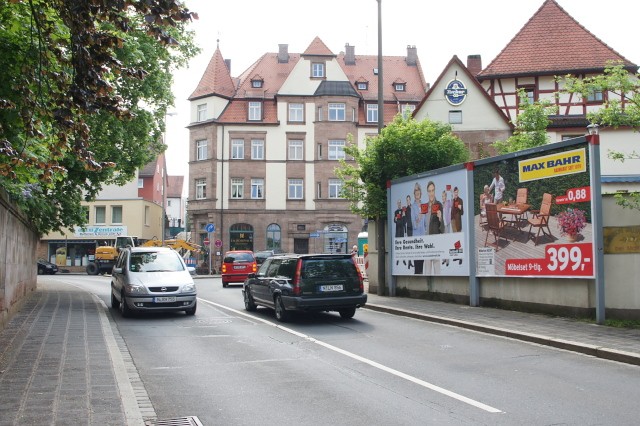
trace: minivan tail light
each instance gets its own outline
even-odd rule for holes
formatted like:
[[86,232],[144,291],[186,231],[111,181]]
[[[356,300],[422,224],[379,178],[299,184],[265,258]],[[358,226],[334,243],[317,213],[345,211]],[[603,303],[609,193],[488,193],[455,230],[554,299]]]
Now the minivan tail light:
[[227,268],[225,264],[223,262],[222,267],[222,273],[226,273],[227,272],[226,270]]
[[292,287],[292,291],[293,295],[301,295],[302,291],[300,283],[301,277],[301,272],[302,260],[298,259],[296,266],[296,269],[291,283]]
[[254,261],[252,264],[252,272],[255,273],[257,272],[257,263]]
[[359,281],[359,285],[360,291],[363,291],[364,293],[364,281],[361,270],[357,263],[356,263],[354,255],[353,257],[352,255],[351,259],[357,271]]

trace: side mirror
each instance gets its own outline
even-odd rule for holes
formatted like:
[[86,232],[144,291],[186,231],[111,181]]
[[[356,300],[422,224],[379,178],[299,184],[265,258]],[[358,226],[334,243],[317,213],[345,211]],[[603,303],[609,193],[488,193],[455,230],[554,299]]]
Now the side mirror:
[[256,276],[256,273],[249,273],[248,276],[248,278],[256,278],[257,274]]
[[112,275],[117,274],[121,274],[123,273],[123,269],[119,267],[113,267],[112,271]]
[[194,276],[197,275],[195,267],[189,266],[187,267],[187,271],[188,271],[190,275]]

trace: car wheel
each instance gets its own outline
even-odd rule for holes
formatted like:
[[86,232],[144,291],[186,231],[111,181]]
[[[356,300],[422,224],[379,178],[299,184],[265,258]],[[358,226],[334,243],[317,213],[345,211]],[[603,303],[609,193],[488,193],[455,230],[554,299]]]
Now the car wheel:
[[123,293],[121,297],[120,308],[120,312],[122,316],[122,317],[127,318],[132,316],[132,312],[127,303],[124,295]]
[[256,311],[257,307],[251,295],[250,294],[248,289],[243,290],[244,297],[244,301],[245,309],[248,311]]
[[114,309],[119,309],[120,305],[120,303],[117,299],[112,290],[111,295],[111,307]]
[[228,287],[228,283],[223,281],[222,283],[223,287],[223,288],[227,288]]
[[277,295],[275,299],[275,315],[277,320],[281,322],[286,322],[289,318],[289,314],[286,310],[282,301],[281,296]]
[[197,302],[195,302],[193,307],[184,311],[187,316],[191,316],[195,315],[197,308]]
[[344,319],[352,319],[355,314],[356,310],[355,306],[354,308],[343,309],[339,311],[340,316]]
[[40,268],[39,267],[37,271],[38,275],[43,275],[44,273],[44,269]]
[[86,271],[88,275],[98,275],[99,270],[98,266],[94,263],[89,263],[86,268]]

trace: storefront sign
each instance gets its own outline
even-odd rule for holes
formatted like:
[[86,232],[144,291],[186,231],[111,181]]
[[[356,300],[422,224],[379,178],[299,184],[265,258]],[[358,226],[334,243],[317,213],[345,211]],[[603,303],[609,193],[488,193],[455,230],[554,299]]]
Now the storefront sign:
[[75,227],[74,232],[74,237],[83,238],[114,238],[118,236],[123,236],[128,235],[127,230],[127,226],[105,226],[95,225],[93,226],[87,226],[83,228],[79,227]]
[[466,99],[468,91],[463,82],[459,80],[455,79],[449,82],[444,92],[445,97],[448,102],[453,106],[457,106],[463,103]]

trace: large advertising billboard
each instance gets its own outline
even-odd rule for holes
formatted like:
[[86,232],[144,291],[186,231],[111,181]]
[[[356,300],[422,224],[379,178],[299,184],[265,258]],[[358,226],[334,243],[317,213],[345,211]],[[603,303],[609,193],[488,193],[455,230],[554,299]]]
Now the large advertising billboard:
[[593,242],[589,151],[587,143],[511,158],[476,166],[474,170],[474,199],[476,203],[475,228],[476,276],[551,276],[573,278],[594,278],[594,255]]
[[468,241],[465,215],[470,214],[465,210],[468,194],[466,170],[462,169],[429,176],[410,178],[392,184],[390,189],[389,224],[392,234],[391,254],[392,260],[391,268],[393,275],[423,275],[464,276],[470,273]]

